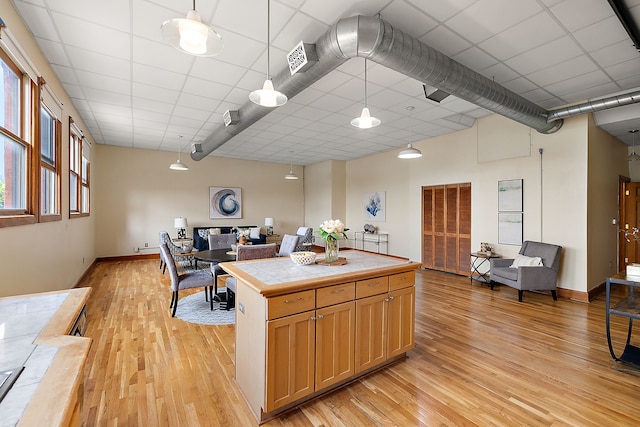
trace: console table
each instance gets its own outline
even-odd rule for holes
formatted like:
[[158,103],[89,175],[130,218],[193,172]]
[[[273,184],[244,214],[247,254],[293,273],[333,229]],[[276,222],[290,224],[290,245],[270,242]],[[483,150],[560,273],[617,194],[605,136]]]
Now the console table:
[[362,231],[355,231],[355,243],[356,249],[360,249],[365,250],[365,242],[370,242],[376,246],[376,252],[381,254],[381,245],[384,245],[384,253],[387,253],[388,233],[370,233]]
[[[640,298],[636,298],[635,292],[635,288],[640,286],[640,276],[635,276],[627,275],[623,272],[608,278],[606,282],[606,329],[608,345],[610,353],[614,361],[614,368],[618,370],[618,362],[623,362],[640,369],[640,348],[630,344],[633,322],[634,319],[640,319]],[[625,347],[620,357],[615,354],[612,344],[611,338],[610,321],[611,315],[623,316],[629,319],[628,329]],[[627,296],[619,301],[612,308],[611,304],[610,293],[612,283],[629,287]],[[637,372],[639,370],[626,370]]]

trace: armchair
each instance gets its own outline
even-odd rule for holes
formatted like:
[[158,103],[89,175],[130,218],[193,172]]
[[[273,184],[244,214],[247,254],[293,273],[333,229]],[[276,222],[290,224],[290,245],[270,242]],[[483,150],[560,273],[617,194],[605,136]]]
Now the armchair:
[[490,272],[491,286],[493,290],[493,283],[500,283],[518,289],[518,301],[522,302],[523,290],[550,290],[554,300],[557,300],[556,285],[561,255],[562,247],[557,245],[532,241],[524,241],[518,255],[515,259],[509,259],[491,258],[490,263]]

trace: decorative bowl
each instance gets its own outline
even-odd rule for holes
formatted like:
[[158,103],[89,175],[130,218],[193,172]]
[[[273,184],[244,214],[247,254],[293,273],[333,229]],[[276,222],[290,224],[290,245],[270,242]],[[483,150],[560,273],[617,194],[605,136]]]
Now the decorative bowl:
[[314,263],[316,257],[316,253],[311,251],[302,251],[298,252],[291,252],[290,257],[294,263],[301,265],[308,265]]

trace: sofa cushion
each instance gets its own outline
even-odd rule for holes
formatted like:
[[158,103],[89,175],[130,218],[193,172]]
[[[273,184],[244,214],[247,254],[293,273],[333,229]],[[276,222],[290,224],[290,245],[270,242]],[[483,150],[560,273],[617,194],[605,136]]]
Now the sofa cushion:
[[530,257],[522,255],[516,255],[513,262],[509,268],[516,268],[520,266],[543,266],[541,257]]
[[518,277],[518,270],[510,267],[505,268],[501,267],[499,268],[493,268],[490,272],[490,276],[492,280],[498,276],[513,281],[517,281]]
[[250,228],[250,234],[248,237],[251,239],[260,239],[260,232],[261,228],[260,227]]

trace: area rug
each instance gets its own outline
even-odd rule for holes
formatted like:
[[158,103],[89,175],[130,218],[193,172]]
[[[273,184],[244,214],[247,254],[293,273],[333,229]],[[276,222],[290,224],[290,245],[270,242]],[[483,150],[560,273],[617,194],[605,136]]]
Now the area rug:
[[[214,301],[213,305],[214,309],[212,312],[210,308],[210,302],[205,300],[205,296],[204,291],[181,298],[180,298],[177,306],[176,317],[187,322],[199,324],[212,325],[223,325],[235,323],[235,308],[228,311],[224,309],[224,302],[221,310],[220,303]],[[218,291],[224,290],[226,288],[219,288]]]

